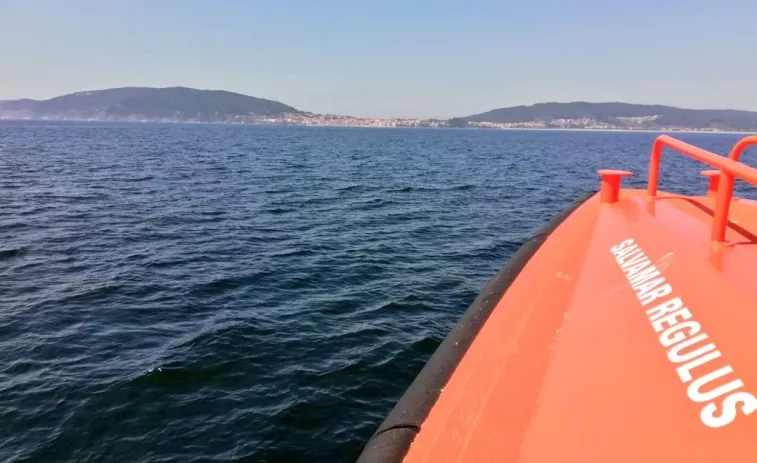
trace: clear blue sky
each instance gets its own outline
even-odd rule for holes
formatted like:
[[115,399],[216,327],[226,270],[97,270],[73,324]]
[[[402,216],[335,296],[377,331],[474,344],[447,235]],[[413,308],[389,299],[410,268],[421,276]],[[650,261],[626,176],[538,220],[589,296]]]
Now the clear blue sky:
[[499,107],[548,101],[619,101],[668,104],[696,108],[736,108],[757,110],[757,0],[267,0],[121,0],[0,0],[0,99],[27,97],[41,99],[75,91],[123,86],[185,86],[208,89],[222,89],[278,100],[304,110],[366,116],[448,117],[466,115]]

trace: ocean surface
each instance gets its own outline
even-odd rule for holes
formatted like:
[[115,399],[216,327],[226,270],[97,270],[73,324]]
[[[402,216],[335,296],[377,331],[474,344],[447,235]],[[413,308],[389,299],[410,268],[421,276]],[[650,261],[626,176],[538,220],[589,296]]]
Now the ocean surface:
[[[80,123],[0,122],[0,462],[209,462],[214,461],[353,462],[367,440],[489,278],[537,228],[583,192],[598,188],[597,168],[629,169],[638,174],[626,184],[643,188],[653,133],[334,128]],[[702,193],[707,185],[696,162],[666,154],[663,158],[662,188],[679,192]],[[740,135],[679,134],[680,138],[724,154]]]

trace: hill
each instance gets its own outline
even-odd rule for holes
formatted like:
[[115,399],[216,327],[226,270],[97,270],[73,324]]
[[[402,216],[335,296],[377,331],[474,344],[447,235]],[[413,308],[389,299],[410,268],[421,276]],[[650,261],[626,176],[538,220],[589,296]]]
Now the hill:
[[181,87],[160,88],[140,87],[123,87],[110,89],[78,92],[41,101],[28,99],[0,101],[0,119],[52,119],[75,120],[252,123],[297,125],[402,127],[544,128],[573,129],[644,129],[665,131],[686,130],[717,131],[744,131],[757,132],[757,112],[737,110],[687,109],[669,106],[636,104],[613,102],[602,103],[582,102],[558,103],[554,102],[495,109],[487,112],[446,120],[389,118],[361,118],[305,112],[279,102],[221,90],[203,90]]
[[293,113],[301,113],[297,109],[279,102],[221,90],[201,90],[182,87],[160,88],[138,87],[128,87],[79,92],[41,101],[25,99],[0,102],[0,117],[124,120],[176,120],[227,121],[252,116],[277,116]]
[[668,106],[619,103],[608,103],[572,102],[570,103],[542,103],[529,106],[519,106],[497,109],[482,113],[450,120],[451,125],[534,127],[555,128],[565,127],[608,128],[660,129],[676,128],[681,129],[734,130],[757,131],[757,112],[736,110],[689,109]]

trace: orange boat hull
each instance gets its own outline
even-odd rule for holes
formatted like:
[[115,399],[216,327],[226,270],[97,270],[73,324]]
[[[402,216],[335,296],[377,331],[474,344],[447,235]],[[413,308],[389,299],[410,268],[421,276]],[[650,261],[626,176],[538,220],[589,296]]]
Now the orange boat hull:
[[[757,350],[757,278],[757,201],[728,198],[734,176],[757,174],[734,166],[737,162],[696,152],[706,162],[719,168],[720,187],[713,181],[707,196],[695,197],[656,193],[656,175],[651,172],[648,190],[619,190],[620,172],[603,171],[602,191],[583,199],[542,228],[487,285],[364,449],[359,461],[546,463],[550,462],[754,462],[752,439],[757,433],[757,365],[752,359]],[[688,153],[694,147],[669,140],[670,146]],[[722,236],[718,240],[718,219],[724,217]]]

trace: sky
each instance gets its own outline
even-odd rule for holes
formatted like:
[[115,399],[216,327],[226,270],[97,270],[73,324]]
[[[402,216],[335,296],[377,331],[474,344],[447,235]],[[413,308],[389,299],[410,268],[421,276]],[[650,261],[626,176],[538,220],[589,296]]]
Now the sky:
[[0,99],[30,98],[43,99],[77,91],[127,86],[186,87],[227,90],[280,101],[306,111],[372,117],[447,117],[464,116],[501,107],[552,101],[612,101],[663,104],[692,108],[725,108],[757,110],[757,0],[457,0],[181,0],[0,0]]

